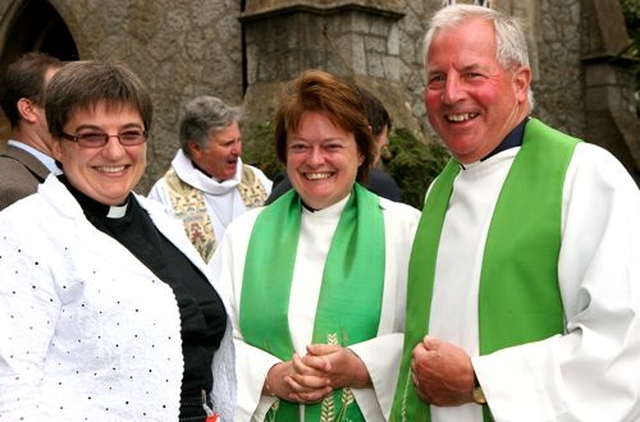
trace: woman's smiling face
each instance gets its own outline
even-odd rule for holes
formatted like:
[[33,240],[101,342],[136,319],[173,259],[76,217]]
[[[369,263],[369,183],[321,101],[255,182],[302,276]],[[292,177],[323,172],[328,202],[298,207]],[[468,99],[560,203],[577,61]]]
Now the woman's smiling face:
[[143,175],[146,165],[147,142],[131,146],[123,146],[115,136],[127,130],[145,130],[141,115],[136,109],[126,104],[114,105],[101,102],[91,107],[73,110],[70,118],[64,128],[64,132],[73,135],[92,133],[100,133],[112,135],[105,146],[94,148],[81,147],[77,142],[55,138],[53,148],[55,157],[62,165],[65,176],[76,189],[95,200],[106,205],[121,205]]
[[306,205],[315,209],[322,209],[332,205],[347,197],[351,191],[356,179],[358,169],[364,160],[358,150],[354,135],[333,124],[330,119],[320,112],[305,112],[302,116],[297,130],[287,135],[287,172],[292,184]]

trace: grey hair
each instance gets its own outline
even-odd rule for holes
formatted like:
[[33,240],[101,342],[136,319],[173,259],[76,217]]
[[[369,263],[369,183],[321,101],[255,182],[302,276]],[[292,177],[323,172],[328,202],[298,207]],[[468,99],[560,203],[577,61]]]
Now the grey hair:
[[[481,6],[461,4],[457,4],[442,8],[431,18],[428,29],[424,38],[423,56],[425,71],[427,67],[427,56],[434,36],[440,29],[453,28],[472,19],[478,18],[486,20],[493,24],[496,36],[496,58],[498,62],[506,71],[515,66],[530,66],[528,48],[522,24],[518,18],[507,15],[493,9]],[[529,86],[528,97],[531,109],[533,109],[534,103],[533,92]]]
[[199,96],[190,101],[185,105],[180,123],[179,137],[182,150],[187,156],[191,156],[190,149],[186,146],[190,142],[194,142],[203,148],[207,147],[210,135],[226,128],[235,122],[239,122],[243,112],[242,108],[228,105],[217,97],[211,96]]

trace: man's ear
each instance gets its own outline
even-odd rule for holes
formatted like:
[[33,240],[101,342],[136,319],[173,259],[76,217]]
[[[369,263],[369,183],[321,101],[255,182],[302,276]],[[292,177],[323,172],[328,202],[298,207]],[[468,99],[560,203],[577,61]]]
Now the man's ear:
[[18,100],[17,104],[17,108],[20,115],[21,119],[26,121],[30,123],[34,123],[38,120],[34,109],[35,105],[32,100],[23,97]]
[[527,100],[529,88],[531,83],[532,74],[530,66],[521,66],[515,70],[513,79],[515,92],[517,98],[519,102],[523,102]]
[[188,141],[186,145],[187,145],[187,149],[189,150],[191,157],[196,157],[200,155],[201,149],[200,145],[197,143],[192,141]]

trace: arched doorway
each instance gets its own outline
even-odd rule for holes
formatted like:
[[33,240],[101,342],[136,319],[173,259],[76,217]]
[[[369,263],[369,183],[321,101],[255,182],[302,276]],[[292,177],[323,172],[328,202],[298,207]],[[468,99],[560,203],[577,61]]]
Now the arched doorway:
[[[4,45],[0,46],[0,74],[4,73],[7,66],[25,52],[34,51],[42,51],[64,60],[79,60],[78,50],[69,29],[60,15],[48,0],[25,0],[8,9],[7,15],[0,17],[0,21],[5,22],[2,26],[7,28],[4,38]],[[0,150],[10,133],[11,128],[3,112],[0,112]],[[7,26],[6,22],[11,22]]]

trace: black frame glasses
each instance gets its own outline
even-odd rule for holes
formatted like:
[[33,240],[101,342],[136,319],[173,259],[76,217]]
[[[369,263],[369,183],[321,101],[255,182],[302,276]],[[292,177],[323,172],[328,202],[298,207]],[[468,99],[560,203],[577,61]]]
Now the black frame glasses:
[[76,143],[82,147],[89,148],[99,148],[105,146],[111,137],[116,137],[122,146],[134,146],[142,144],[147,141],[147,131],[135,129],[129,129],[131,130],[126,130],[116,135],[110,135],[105,133],[95,132],[90,132],[73,135],[65,133],[61,133],[61,137],[65,139]]

